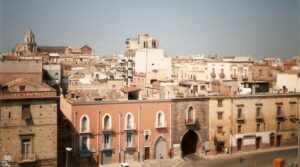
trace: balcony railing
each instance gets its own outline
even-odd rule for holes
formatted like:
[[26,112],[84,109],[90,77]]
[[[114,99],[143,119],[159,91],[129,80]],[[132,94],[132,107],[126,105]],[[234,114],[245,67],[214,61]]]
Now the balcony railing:
[[125,130],[129,131],[130,130],[136,130],[136,124],[132,124],[134,125],[127,125],[125,126]]
[[17,162],[20,163],[31,163],[36,161],[36,154],[35,153],[31,153],[29,154],[18,154],[17,158]]
[[279,120],[283,120],[284,118],[283,112],[282,114],[281,112],[276,114],[276,119]]
[[261,114],[257,114],[256,116],[256,120],[259,121],[263,120],[263,115]]
[[198,119],[186,119],[185,121],[185,125],[194,125],[199,124]]
[[245,120],[245,116],[243,115],[238,115],[236,119],[238,123],[239,122],[244,122]]
[[166,128],[167,126],[166,127],[167,123],[166,121],[164,122],[157,122],[155,127],[158,129],[161,128]]

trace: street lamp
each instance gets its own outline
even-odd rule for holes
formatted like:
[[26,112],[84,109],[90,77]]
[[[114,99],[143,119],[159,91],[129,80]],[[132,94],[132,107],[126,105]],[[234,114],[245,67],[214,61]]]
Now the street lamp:
[[69,153],[72,149],[73,148],[67,147],[66,148],[66,167],[68,167],[68,151]]
[[299,118],[297,118],[293,117],[295,118],[290,118],[290,120],[292,123],[296,123],[297,125],[297,133],[298,133],[297,137],[298,135],[297,139],[298,143],[297,152],[297,166],[299,166],[300,165],[299,154],[300,156],[299,144],[300,146],[299,137],[299,131],[300,127],[299,129],[300,122]]

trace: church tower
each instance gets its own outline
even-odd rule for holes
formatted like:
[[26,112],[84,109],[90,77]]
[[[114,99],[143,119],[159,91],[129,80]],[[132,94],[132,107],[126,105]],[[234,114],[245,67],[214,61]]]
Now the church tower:
[[37,45],[35,41],[35,37],[30,27],[25,34],[24,37],[24,49],[25,53],[34,54],[37,52]]

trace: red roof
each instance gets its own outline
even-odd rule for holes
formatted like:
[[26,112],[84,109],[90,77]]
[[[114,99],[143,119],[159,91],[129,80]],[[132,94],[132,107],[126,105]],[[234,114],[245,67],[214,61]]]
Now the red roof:
[[122,92],[127,93],[136,91],[140,91],[141,89],[134,86],[128,86],[130,87],[125,87],[121,89]]

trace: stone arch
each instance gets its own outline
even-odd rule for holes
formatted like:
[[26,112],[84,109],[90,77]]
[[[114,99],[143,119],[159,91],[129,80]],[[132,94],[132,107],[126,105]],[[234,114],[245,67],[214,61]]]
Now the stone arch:
[[197,132],[196,132],[192,130],[188,130],[183,136],[181,140],[181,149],[182,155],[183,157],[187,155],[197,153],[198,146],[199,144],[200,138]]

